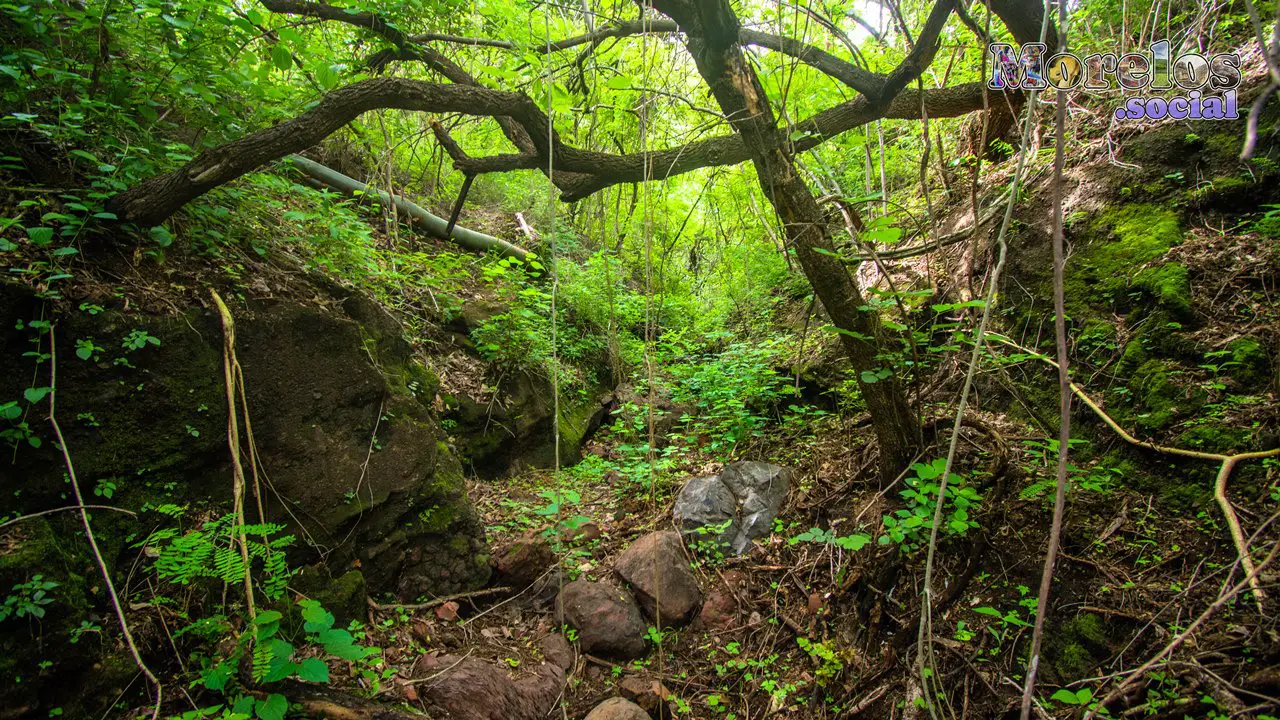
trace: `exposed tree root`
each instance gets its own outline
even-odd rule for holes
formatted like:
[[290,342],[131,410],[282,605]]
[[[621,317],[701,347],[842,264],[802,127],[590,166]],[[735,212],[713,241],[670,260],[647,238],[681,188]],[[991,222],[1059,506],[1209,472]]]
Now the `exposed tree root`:
[[[1226,521],[1242,567],[1247,575],[1259,612],[1265,612],[1263,605],[1265,593],[1257,576],[1257,571],[1237,514],[1227,494],[1227,483],[1236,464],[1245,460],[1280,456],[1280,447],[1267,450],[1246,452],[1229,455],[1160,445],[1139,439],[1130,434],[1113,419],[1080,387],[1072,381],[1070,388],[1100,419],[1129,444],[1165,454],[1219,461],[1221,465],[1215,482],[1214,495]],[[1056,368],[1058,364],[1048,357],[1022,346],[1010,339],[1002,336],[989,334],[988,338],[1015,349]]]

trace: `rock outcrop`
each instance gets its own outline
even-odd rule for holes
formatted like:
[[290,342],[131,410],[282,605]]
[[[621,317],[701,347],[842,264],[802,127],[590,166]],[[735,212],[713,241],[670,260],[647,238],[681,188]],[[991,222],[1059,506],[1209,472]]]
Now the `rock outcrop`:
[[[325,552],[334,576],[357,567],[364,576],[348,583],[410,599],[426,593],[441,594],[483,586],[490,573],[482,526],[466,496],[462,468],[431,410],[438,384],[433,374],[415,360],[398,323],[371,299],[334,289],[327,297],[234,304],[238,358],[243,370],[262,500],[269,521],[282,523],[297,539],[287,552],[295,567]],[[223,333],[215,312],[197,309],[169,316],[96,308],[57,317],[57,414],[85,496],[140,514],[137,519],[121,513],[95,512],[94,528],[110,566],[133,562],[128,538],[140,539],[149,529],[177,523],[148,509],[161,505],[189,508],[194,522],[228,513],[231,485],[222,351]],[[47,353],[49,336],[30,321],[49,317],[45,303],[21,286],[0,284],[0,405],[16,397],[30,421],[22,435],[8,419],[0,419],[0,429],[15,447],[0,474],[0,490],[14,511],[29,513],[67,505],[64,461],[47,424],[48,395],[29,389],[49,386],[49,366],[23,354],[38,347]],[[0,544],[0,587],[7,589],[38,574],[59,585],[41,631],[45,643],[87,650],[79,662],[70,654],[57,668],[62,673],[93,665],[96,643],[67,644],[67,633],[106,604],[88,556],[77,516],[62,512],[4,529]],[[36,672],[17,649],[31,643],[28,631],[0,628],[0,675],[25,678],[23,695],[30,697],[47,673]],[[248,498],[251,517],[257,503]]]

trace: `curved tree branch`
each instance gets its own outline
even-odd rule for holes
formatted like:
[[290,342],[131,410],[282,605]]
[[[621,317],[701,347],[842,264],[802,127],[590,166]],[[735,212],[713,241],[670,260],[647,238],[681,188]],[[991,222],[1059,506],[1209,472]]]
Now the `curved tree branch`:
[[441,112],[455,112],[470,115],[515,117],[536,125],[539,112],[532,100],[522,94],[451,84],[437,84],[399,78],[375,78],[351,84],[332,91],[311,109],[293,119],[203,152],[180,169],[142,182],[111,199],[107,206],[122,219],[145,225],[155,225],[167,218],[192,199],[274,160],[311,147],[363,113],[380,108]]

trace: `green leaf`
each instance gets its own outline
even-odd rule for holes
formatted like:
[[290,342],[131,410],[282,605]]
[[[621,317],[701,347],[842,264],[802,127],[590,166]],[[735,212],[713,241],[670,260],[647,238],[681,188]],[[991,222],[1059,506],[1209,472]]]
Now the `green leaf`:
[[304,630],[313,634],[331,629],[335,621],[334,616],[315,601],[304,601],[302,616],[304,623]]
[[289,50],[283,44],[276,44],[271,51],[271,58],[274,65],[281,71],[287,71],[292,67],[293,59]]
[[298,678],[305,681],[321,683],[329,683],[329,668],[324,662],[318,658],[312,657],[303,660],[296,668],[296,673]]
[[41,401],[48,395],[52,388],[48,387],[32,387],[24,390],[23,394],[28,403],[35,404]]
[[605,86],[608,88],[616,90],[622,90],[629,89],[634,84],[630,76],[620,75],[619,76],[615,76],[606,81]]
[[169,247],[173,241],[173,236],[164,225],[157,225],[150,229],[149,234],[152,240],[161,247]]
[[1080,705],[1086,703],[1092,697],[1092,693],[1087,689],[1081,691],[1081,693],[1088,693],[1087,697],[1081,699],[1076,692],[1065,688],[1057,690],[1051,697],[1052,700],[1070,705]]
[[54,229],[46,227],[37,227],[35,228],[27,228],[26,231],[31,243],[38,246],[44,246],[49,244],[52,240],[54,236]]
[[273,610],[267,610],[257,614],[254,620],[254,623],[260,626],[279,621],[284,617],[279,611]]
[[258,699],[255,705],[255,710],[257,717],[261,720],[283,720],[288,707],[288,701],[283,695],[277,694],[271,694],[265,699]]

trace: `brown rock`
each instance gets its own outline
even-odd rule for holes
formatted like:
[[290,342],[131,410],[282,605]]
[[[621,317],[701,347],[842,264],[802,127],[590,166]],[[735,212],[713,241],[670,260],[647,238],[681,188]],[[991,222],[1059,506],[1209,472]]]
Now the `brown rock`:
[[502,669],[478,659],[445,655],[422,657],[415,669],[420,677],[434,676],[431,682],[419,686],[425,698],[449,713],[456,720],[537,720],[545,716],[554,706],[564,684],[565,676],[562,669],[550,663],[542,663],[529,675],[513,681]]
[[663,712],[665,703],[671,696],[669,691],[661,682],[632,675],[626,675],[619,684],[619,693],[625,698],[633,702],[652,717],[660,718],[667,714]]
[[691,620],[703,601],[697,580],[689,567],[679,534],[673,531],[649,533],[636,541],[617,559],[614,572],[633,587],[638,601],[647,614],[662,626],[681,625]]
[[495,563],[500,585],[506,585],[517,591],[523,590],[536,582],[555,562],[555,556],[548,542],[535,534],[527,534],[513,543],[499,554]]
[[642,657],[648,650],[644,638],[647,627],[634,600],[628,594],[610,585],[579,579],[564,586],[557,599],[557,617],[577,628],[583,652],[627,659]]
[[637,705],[621,697],[614,697],[606,700],[598,705],[587,715],[586,720],[651,720],[650,715]]
[[737,598],[733,591],[741,592],[745,589],[746,577],[741,572],[734,570],[723,572],[723,582],[715,584],[709,591],[698,617],[699,625],[713,631],[728,631],[739,624],[738,614],[739,610]]
[[544,637],[541,644],[543,655],[547,661],[559,667],[567,672],[574,664],[575,656],[573,649],[565,638],[558,633],[553,633]]

